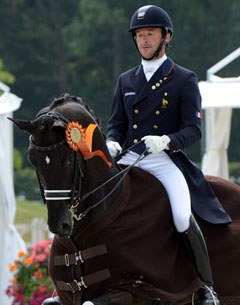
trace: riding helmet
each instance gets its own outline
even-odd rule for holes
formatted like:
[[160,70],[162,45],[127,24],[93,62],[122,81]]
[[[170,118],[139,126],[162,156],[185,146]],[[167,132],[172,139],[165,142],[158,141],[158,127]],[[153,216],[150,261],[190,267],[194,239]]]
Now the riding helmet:
[[139,8],[133,15],[131,19],[129,29],[128,31],[135,35],[135,30],[139,28],[148,27],[158,27],[165,28],[166,32],[169,32],[172,36],[173,32],[173,25],[171,19],[166,11],[159,7],[154,5],[147,5]]

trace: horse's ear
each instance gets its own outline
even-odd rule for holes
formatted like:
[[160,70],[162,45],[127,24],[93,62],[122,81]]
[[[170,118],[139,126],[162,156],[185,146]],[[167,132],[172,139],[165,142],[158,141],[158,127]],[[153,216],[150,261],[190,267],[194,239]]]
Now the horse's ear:
[[37,127],[37,125],[35,121],[24,120],[12,118],[8,117],[8,119],[12,121],[16,126],[25,131],[31,134],[33,134],[35,131]]

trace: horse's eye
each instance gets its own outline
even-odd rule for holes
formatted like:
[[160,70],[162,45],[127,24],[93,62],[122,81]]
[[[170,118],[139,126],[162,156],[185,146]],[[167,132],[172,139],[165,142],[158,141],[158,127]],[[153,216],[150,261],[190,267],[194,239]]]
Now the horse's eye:
[[34,155],[33,151],[30,150],[28,155],[28,159],[30,163],[33,167],[35,167],[37,162],[36,161],[35,155]]
[[64,159],[65,164],[69,166],[70,165],[74,163],[74,157],[73,153],[69,153]]

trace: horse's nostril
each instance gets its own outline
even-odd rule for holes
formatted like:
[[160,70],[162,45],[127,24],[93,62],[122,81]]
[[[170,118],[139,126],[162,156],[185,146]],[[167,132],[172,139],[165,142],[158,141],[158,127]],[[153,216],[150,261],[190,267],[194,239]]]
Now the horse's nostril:
[[71,225],[70,225],[67,223],[63,223],[62,227],[63,231],[63,232],[70,233],[71,231]]

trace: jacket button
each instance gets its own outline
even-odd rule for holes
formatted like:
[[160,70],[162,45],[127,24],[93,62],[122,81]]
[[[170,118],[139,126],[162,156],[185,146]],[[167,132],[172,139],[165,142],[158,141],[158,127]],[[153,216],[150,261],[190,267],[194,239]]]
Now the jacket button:
[[133,141],[134,144],[137,144],[139,142],[137,141],[139,140],[135,139]]
[[133,129],[137,129],[138,128],[137,124],[134,124],[133,127]]
[[139,113],[139,110],[138,109],[134,109],[134,113],[137,114]]
[[153,125],[153,129],[158,129],[158,125]]
[[156,115],[160,115],[160,111],[158,110],[156,111],[155,112]]

